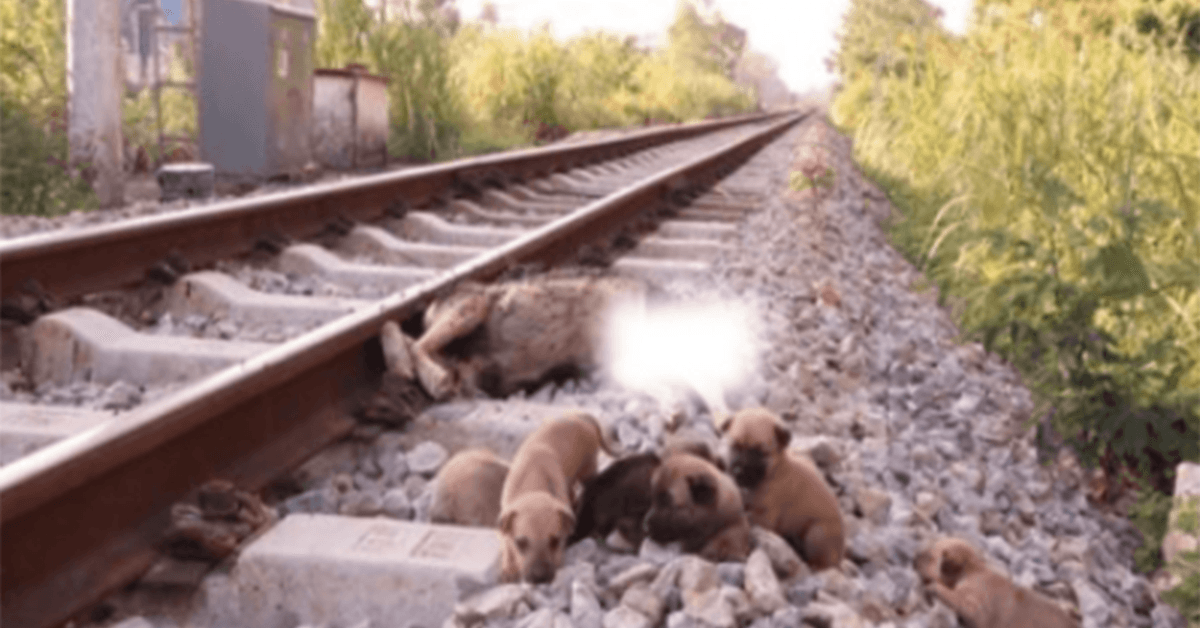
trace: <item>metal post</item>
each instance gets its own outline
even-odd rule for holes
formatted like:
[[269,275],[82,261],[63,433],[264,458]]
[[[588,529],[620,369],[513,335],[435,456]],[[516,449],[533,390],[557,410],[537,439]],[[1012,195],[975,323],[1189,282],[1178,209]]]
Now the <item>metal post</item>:
[[65,0],[67,4],[67,43],[68,137],[71,162],[95,191],[102,207],[114,207],[124,204],[123,140],[122,131],[122,96],[124,81],[120,31],[120,0]]

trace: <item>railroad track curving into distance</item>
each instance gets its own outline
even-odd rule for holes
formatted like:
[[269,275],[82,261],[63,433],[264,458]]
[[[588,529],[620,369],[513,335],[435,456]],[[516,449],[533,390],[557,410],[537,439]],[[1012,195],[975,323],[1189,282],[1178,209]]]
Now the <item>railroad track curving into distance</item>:
[[[0,279],[6,316],[24,328],[25,364],[35,385],[144,374],[143,385],[164,378],[175,382],[170,391],[116,416],[100,415],[81,432],[0,466],[0,595],[5,626],[52,626],[142,575],[155,558],[155,543],[169,522],[170,506],[214,476],[256,491],[354,427],[349,406],[378,385],[382,370],[377,334],[383,321],[407,319],[462,281],[487,281],[520,266],[551,267],[590,251],[628,253],[611,264],[617,271],[647,278],[705,272],[704,254],[753,202],[708,190],[714,183],[805,116],[791,113],[727,119],[637,133],[614,139],[525,150],[376,175],[253,199],[231,201],[182,212],[0,242]],[[108,301],[88,296],[125,291],[119,301],[143,304],[147,291],[172,307],[197,308],[212,318],[304,320],[269,342],[243,342],[244,353],[208,349],[223,340],[149,336],[136,319],[83,306]],[[255,255],[288,272],[318,274],[322,283],[350,286],[340,297],[254,293],[213,268],[227,268]],[[53,407],[4,402],[5,424],[19,428],[27,414],[53,412]],[[336,242],[341,256],[312,242]],[[195,361],[192,351],[212,359]]]

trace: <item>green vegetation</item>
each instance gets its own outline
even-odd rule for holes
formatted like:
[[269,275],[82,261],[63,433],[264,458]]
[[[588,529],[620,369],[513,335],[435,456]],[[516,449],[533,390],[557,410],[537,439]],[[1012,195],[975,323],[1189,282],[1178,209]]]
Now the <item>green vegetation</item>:
[[318,67],[338,67],[354,61],[389,77],[393,153],[414,159],[446,158],[525,145],[575,130],[639,124],[649,120],[675,122],[748,111],[754,107],[753,97],[730,78],[744,46],[744,32],[719,19],[711,23],[701,19],[689,3],[681,3],[665,50],[643,50],[632,39],[594,31],[563,43],[544,30],[528,32],[496,27],[493,19],[461,25],[444,3],[428,1],[411,6],[404,14],[383,21],[359,0],[321,0],[317,58]]
[[66,51],[63,31],[65,4],[60,0],[1,0],[0,5],[0,212],[7,214],[52,214],[75,208],[96,206],[95,198],[85,184],[70,176],[67,168],[66,107]]
[[[841,32],[836,64],[842,83],[833,108],[834,120],[855,138],[856,158],[888,192],[903,217],[891,227],[896,244],[936,282],[968,333],[1018,366],[1037,395],[1039,434],[1046,445],[1062,437],[1089,463],[1161,493],[1169,493],[1176,462],[1200,459],[1200,103],[1200,12],[1181,0],[1098,0],[1094,1],[1010,0],[977,3],[974,24],[963,38],[941,30],[934,10],[919,0],[854,0]],[[1144,569],[1154,563],[1167,501],[1142,495],[1135,519],[1148,534]]]

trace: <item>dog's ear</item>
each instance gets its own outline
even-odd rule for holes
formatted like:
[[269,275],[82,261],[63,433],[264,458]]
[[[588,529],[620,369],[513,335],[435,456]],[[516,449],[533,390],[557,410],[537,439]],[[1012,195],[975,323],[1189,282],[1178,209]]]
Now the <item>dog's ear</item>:
[[714,425],[719,433],[723,434],[727,433],[733,421],[735,414],[717,411],[713,413]]
[[974,559],[973,550],[969,547],[957,544],[946,548],[942,553],[940,564],[940,573],[943,584],[949,588],[954,588],[968,566]]
[[776,422],[774,426],[775,437],[780,451],[786,449],[790,442],[792,435],[789,429],[784,425],[778,422]]
[[503,534],[511,534],[516,512],[517,511],[509,509],[511,510],[502,511],[499,516],[497,522],[497,526]]
[[574,512],[565,505],[560,504],[556,507],[562,519],[562,529],[569,535],[572,530],[573,532],[576,522],[576,518]]
[[691,499],[694,504],[705,506],[710,506],[716,504],[717,490],[713,479],[707,475],[703,474],[698,474],[694,475],[688,475],[687,480]]

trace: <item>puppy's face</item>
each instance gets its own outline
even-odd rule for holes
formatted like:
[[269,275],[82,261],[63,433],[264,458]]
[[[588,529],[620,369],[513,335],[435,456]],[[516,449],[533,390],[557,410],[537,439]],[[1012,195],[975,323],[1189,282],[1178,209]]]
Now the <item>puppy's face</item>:
[[645,521],[645,527],[651,538],[662,544],[682,539],[688,547],[699,547],[741,514],[741,502],[734,487],[721,485],[721,473],[712,463],[690,454],[676,454],[666,458],[653,475],[651,485],[653,501]]
[[942,538],[917,554],[914,560],[914,567],[925,585],[936,581],[952,590],[967,572],[984,567],[982,560],[969,543],[958,538]]
[[498,525],[505,544],[505,551],[513,558],[521,580],[536,583],[544,583],[552,580],[558,567],[562,564],[566,540],[573,528],[575,520],[573,513],[568,507],[547,493],[533,492],[521,496],[499,515]]
[[791,434],[781,420],[768,410],[757,408],[740,411],[725,423],[724,428],[728,459],[727,467],[739,486],[751,489],[757,487],[780,460],[791,440]]

